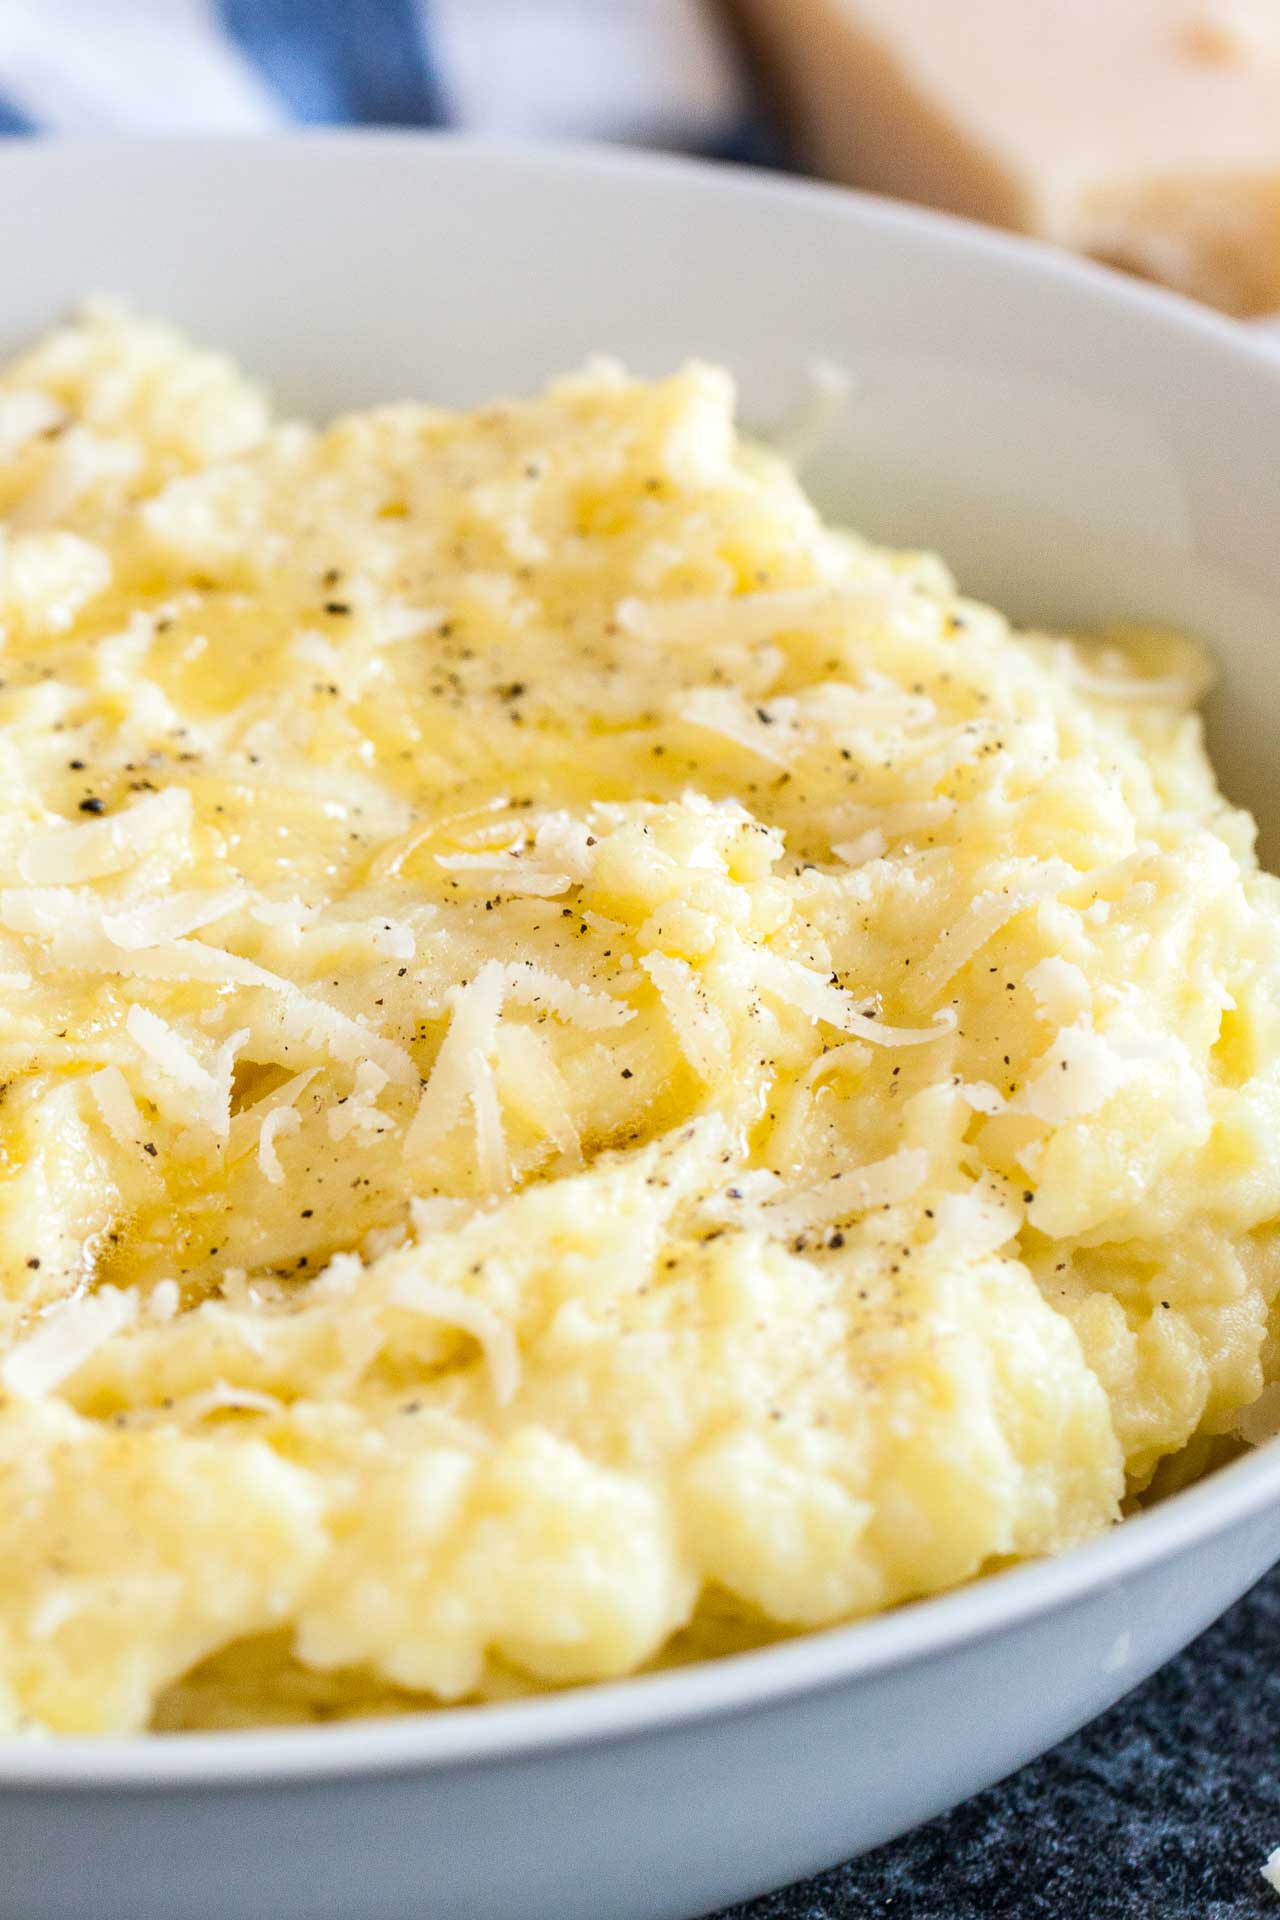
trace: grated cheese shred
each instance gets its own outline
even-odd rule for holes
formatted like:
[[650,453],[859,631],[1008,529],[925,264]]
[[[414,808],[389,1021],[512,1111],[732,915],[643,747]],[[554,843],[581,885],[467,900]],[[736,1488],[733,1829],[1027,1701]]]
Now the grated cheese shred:
[[262,1175],[272,1186],[284,1185],[285,1171],[276,1150],[276,1142],[284,1135],[297,1133],[301,1127],[301,1116],[294,1106],[278,1105],[263,1117],[258,1133],[257,1162]]
[[785,1237],[847,1220],[870,1209],[899,1204],[919,1191],[928,1173],[928,1154],[918,1148],[903,1148],[878,1162],[836,1173],[819,1185],[781,1198],[764,1200],[755,1217],[767,1230]]
[[941,991],[1010,921],[1052,894],[1060,891],[1078,877],[1068,863],[1054,859],[1012,872],[1000,885],[983,890],[971,901],[954,925],[944,928],[932,951],[912,974],[912,992],[920,1002]]
[[40,1398],[55,1391],[76,1373],[102,1346],[133,1322],[138,1308],[135,1293],[106,1287],[93,1294],[69,1300],[53,1308],[32,1333],[11,1347],[0,1363],[0,1383],[6,1392],[22,1399]]
[[184,788],[169,788],[138,800],[118,814],[80,824],[63,826],[28,839],[17,859],[18,878],[29,883],[76,885],[121,871],[147,854],[167,844],[184,843],[191,824],[192,805],[189,793]]
[[731,1035],[720,1008],[711,1001],[693,969],[679,957],[650,952],[642,958],[641,965],[653,983],[685,1059],[703,1080],[712,1085],[731,1068]]
[[435,1319],[464,1331],[479,1343],[485,1358],[497,1403],[504,1407],[514,1399],[519,1386],[521,1371],[518,1345],[508,1323],[484,1303],[451,1286],[429,1280],[417,1273],[400,1273],[392,1283],[388,1296],[390,1304],[403,1310]]
[[127,1079],[118,1066],[106,1066],[89,1075],[86,1083],[93,1097],[101,1118],[117,1144],[127,1147],[137,1147],[142,1139],[142,1120]]

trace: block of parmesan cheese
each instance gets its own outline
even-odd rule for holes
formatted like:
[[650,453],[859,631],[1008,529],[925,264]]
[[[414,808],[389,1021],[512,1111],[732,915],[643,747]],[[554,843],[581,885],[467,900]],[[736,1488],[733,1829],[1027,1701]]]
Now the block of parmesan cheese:
[[747,27],[785,86],[808,157],[830,177],[1057,241],[1243,315],[1280,309],[1280,4],[1275,0],[740,0]]

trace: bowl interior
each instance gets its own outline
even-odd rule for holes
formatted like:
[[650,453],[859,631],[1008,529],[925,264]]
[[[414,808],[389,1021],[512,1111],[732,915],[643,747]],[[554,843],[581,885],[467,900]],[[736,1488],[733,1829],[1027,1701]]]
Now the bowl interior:
[[[91,291],[113,291],[233,352],[271,384],[283,408],[313,415],[402,396],[460,405],[531,388],[598,350],[657,374],[694,355],[725,362],[739,378],[744,422],[767,431],[796,413],[815,356],[847,368],[854,390],[805,476],[824,509],[881,540],[941,550],[966,588],[1030,622],[1085,626],[1125,615],[1192,627],[1213,643],[1223,671],[1210,726],[1224,788],[1259,817],[1264,854],[1280,865],[1280,815],[1271,748],[1280,709],[1274,658],[1280,623],[1280,352],[1229,324],[1107,274],[976,229],[844,193],[665,161],[569,152],[502,150],[431,138],[326,136],[264,142],[11,145],[0,156],[13,271],[0,289],[0,354],[12,351]],[[1280,1454],[1273,1448],[1183,1496],[1135,1524],[1124,1557],[1184,1544],[1188,1526],[1212,1532],[1226,1505],[1253,1506],[1280,1493]],[[910,1610],[924,1627],[878,1622],[748,1660],[801,1676],[860,1633],[868,1656],[904,1657],[937,1620],[966,1633],[981,1623],[983,1599],[965,1593]],[[1030,1605],[1051,1602],[1054,1568],[1004,1576]],[[1107,1578],[1109,1540],[1085,1551],[1080,1578]],[[652,1682],[657,1699],[692,1686],[687,1675]]]

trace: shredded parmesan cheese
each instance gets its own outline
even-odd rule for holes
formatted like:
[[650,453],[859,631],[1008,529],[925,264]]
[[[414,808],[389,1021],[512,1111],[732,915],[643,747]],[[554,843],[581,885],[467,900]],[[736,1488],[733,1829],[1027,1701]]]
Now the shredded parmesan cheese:
[[94,1099],[103,1121],[117,1144],[127,1147],[139,1146],[142,1136],[142,1120],[125,1076],[117,1066],[107,1066],[89,1075],[86,1083]]
[[921,1001],[942,990],[975,955],[1015,917],[1051,894],[1059,891],[1079,876],[1066,862],[1050,859],[1019,871],[1005,882],[976,896],[955,925],[944,929],[934,949],[912,973],[913,995]]
[[1053,1126],[1063,1125],[1104,1106],[1130,1076],[1127,1064],[1106,1038],[1084,1023],[1060,1030],[1055,1041],[1026,1082],[1013,1107]]
[[887,848],[887,843],[883,829],[872,826],[854,840],[833,842],[833,851],[837,857],[851,867],[858,867],[883,856]]
[[496,851],[489,853],[462,853],[436,855],[437,864],[451,872],[472,873],[485,884],[511,893],[550,897],[566,892],[573,883],[569,874],[543,870],[521,861],[519,854]]
[[301,1117],[296,1108],[288,1105],[278,1105],[263,1117],[258,1134],[257,1157],[259,1169],[270,1184],[280,1187],[285,1181],[285,1172],[277,1154],[275,1143],[283,1135],[299,1132],[301,1125]]
[[855,996],[826,980],[804,964],[764,950],[750,959],[761,988],[813,1018],[881,1047],[913,1046],[935,1041],[954,1029],[956,1019],[951,1009],[940,1009],[934,1016],[934,1024],[926,1029],[897,1028],[880,1022],[874,1012],[858,1007]]
[[495,961],[487,961],[471,983],[450,991],[451,1020],[404,1143],[405,1156],[416,1162],[460,1123],[469,1105],[475,1129],[478,1169],[486,1189],[499,1191],[509,1183],[509,1166],[491,1063],[506,984],[506,970]]
[[28,1337],[10,1348],[0,1365],[0,1382],[7,1393],[28,1400],[55,1392],[103,1345],[132,1322],[138,1309],[135,1293],[106,1286],[93,1294],[71,1300],[54,1308]]
[[501,1407],[510,1403],[519,1388],[521,1368],[518,1345],[508,1324],[486,1304],[450,1286],[430,1281],[418,1273],[402,1272],[394,1279],[388,1296],[391,1305],[455,1326],[478,1341],[487,1364],[495,1398]]
[[1022,1215],[1005,1194],[992,1184],[980,1183],[964,1191],[942,1195],[934,1207],[934,1248],[938,1257],[969,1262],[983,1260],[1003,1248],[1017,1233],[1022,1223]]
[[919,1190],[928,1172],[928,1154],[918,1148],[904,1148],[876,1163],[834,1174],[822,1184],[778,1199],[765,1200],[754,1217],[769,1231],[784,1237],[848,1220],[872,1208],[900,1204]]
[[696,1073],[707,1083],[713,1083],[731,1067],[731,1039],[724,1017],[689,964],[678,957],[653,953],[645,955],[640,963],[656,989],[680,1050]]
[[806,373],[807,390],[802,402],[788,421],[767,436],[774,451],[797,471],[802,470],[828,438],[847,405],[855,384],[849,369],[823,356],[813,356],[807,364]]
[[470,1210],[466,1202],[441,1195],[427,1199],[414,1195],[409,1200],[410,1219],[415,1236],[422,1241],[436,1234],[446,1233],[466,1217]]
[[101,924],[106,937],[118,947],[129,951],[168,944],[227,917],[238,910],[247,898],[245,888],[232,887],[215,890],[190,890],[143,902],[119,912],[103,914]]
[[114,972],[155,980],[203,982],[215,986],[260,986],[279,997],[281,1025],[309,1043],[325,1047],[338,1060],[351,1065],[367,1055],[377,1061],[393,1080],[408,1081],[416,1078],[416,1069],[407,1051],[350,1016],[255,963],[192,938],[127,953],[109,952],[91,941],[62,936],[50,945],[48,957],[53,965],[89,972]]
[[565,811],[557,811],[544,816],[536,825],[533,844],[538,854],[566,872],[576,882],[585,882],[593,872],[595,837],[586,821],[577,819]]
[[30,886],[0,889],[0,923],[14,933],[43,938],[57,935],[91,941],[98,937],[100,925],[98,910],[88,892],[61,886],[53,887]]
[[943,825],[956,814],[956,802],[949,797],[939,796],[922,801],[909,801],[877,808],[842,805],[832,816],[828,827],[834,841],[841,836],[864,836],[873,831],[878,832],[885,845],[910,836],[926,834]]
[[590,1030],[601,1030],[625,1024],[634,1017],[634,1009],[604,994],[580,987],[531,962],[515,962],[505,966],[502,975],[504,993],[521,1004],[549,1010],[568,1023]]
[[616,619],[625,630],[643,639],[673,643],[709,643],[724,636],[745,641],[768,639],[783,631],[820,629],[866,609],[882,611],[888,603],[878,595],[836,586],[755,592],[727,598],[691,598],[658,602],[626,598],[616,608]]
[[772,706],[750,707],[738,693],[730,689],[706,688],[696,690],[682,700],[678,710],[679,716],[686,724],[721,736],[727,741],[780,768],[789,768],[800,742],[794,721],[794,705],[776,701]]
[[353,1093],[328,1112],[327,1125],[330,1138],[336,1141],[346,1139],[354,1130],[365,1136],[377,1136],[389,1130],[395,1122],[377,1107],[377,1096],[388,1083],[389,1076],[373,1062],[364,1062],[357,1068]]
[[957,1089],[960,1096],[975,1111],[992,1117],[1006,1110],[1007,1100],[991,1082],[985,1081],[961,1082]]
[[134,1005],[129,1010],[126,1020],[127,1031],[142,1051],[159,1069],[162,1076],[175,1085],[180,1097],[189,1094],[195,1095],[200,1118],[216,1133],[225,1137],[229,1123],[230,1084],[221,1084],[220,1077],[203,1064],[191,1047],[173,1027],[141,1005]]
[[581,1161],[581,1142],[571,1109],[570,1094],[544,1035],[529,1027],[504,1023],[501,1035],[498,1068],[499,1087],[504,1104],[521,1110],[572,1163]]
[[232,1163],[250,1153],[261,1139],[263,1125],[278,1110],[295,1106],[302,1094],[316,1078],[320,1070],[313,1066],[294,1076],[253,1105],[232,1116],[229,1124],[226,1151],[227,1160]]
[[1098,672],[1085,665],[1076,649],[1068,642],[1058,642],[1056,648],[1056,657],[1072,684],[1087,695],[1112,701],[1181,708],[1193,706],[1203,699],[1212,685],[1213,673],[1205,662],[1195,674],[1160,676],[1135,675],[1124,670],[1123,662],[1118,660],[1115,671]]
[[181,1302],[180,1290],[175,1280],[169,1276],[157,1281],[152,1288],[146,1304],[149,1317],[158,1323],[166,1323],[174,1318],[179,1310]]
[[29,883],[76,885],[118,872],[165,844],[184,841],[190,827],[192,810],[189,792],[181,788],[170,788],[142,798],[120,813],[78,825],[68,825],[30,839],[20,852],[17,865],[19,879]]
[[1024,984],[1034,997],[1038,1009],[1045,1018],[1066,1026],[1088,1010],[1092,997],[1087,978],[1079,967],[1059,956],[1046,957],[1024,975]]
[[284,1403],[276,1396],[219,1380],[200,1393],[192,1395],[182,1402],[181,1411],[186,1419],[197,1423],[212,1414],[227,1411],[255,1412],[266,1415],[274,1415],[283,1412]]

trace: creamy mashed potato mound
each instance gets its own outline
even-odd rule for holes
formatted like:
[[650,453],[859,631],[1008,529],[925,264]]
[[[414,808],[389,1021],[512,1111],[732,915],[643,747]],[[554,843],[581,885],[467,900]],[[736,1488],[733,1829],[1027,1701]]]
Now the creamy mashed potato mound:
[[0,380],[0,1728],[68,1732],[234,1724],[477,1700],[614,1676],[852,1618],[1098,1533],[1160,1472],[1191,1470],[1267,1382],[1280,1208],[1280,900],[1207,764],[1194,705],[1207,677],[1195,647],[1152,630],[1081,642],[1023,632],[959,595],[936,559],[879,551],[822,524],[783,461],[736,436],[730,379],[705,365],[648,385],[601,361],[535,399],[458,415],[394,405],[314,428],[277,423],[228,362],[103,305],[42,341]]

